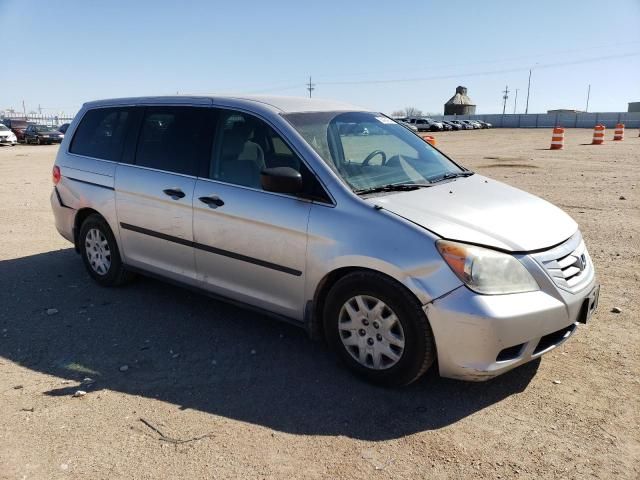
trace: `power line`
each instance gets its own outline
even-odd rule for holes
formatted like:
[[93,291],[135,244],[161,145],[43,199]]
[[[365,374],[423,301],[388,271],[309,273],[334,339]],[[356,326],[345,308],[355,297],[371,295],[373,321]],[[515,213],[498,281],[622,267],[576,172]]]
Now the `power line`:
[[[508,57],[500,59],[475,62],[469,62],[450,64],[429,65],[429,71],[436,69],[459,67],[467,67],[473,65],[479,65],[501,63],[513,61],[526,60],[534,58],[546,57],[550,56],[548,52],[538,54],[512,57]],[[594,49],[601,49],[605,48],[610,50],[616,47],[620,47],[630,45],[635,45],[640,44],[640,41],[631,41],[612,44],[593,46],[595,47],[563,50],[555,50],[554,48],[553,58],[557,58],[561,54],[583,52],[593,52]],[[364,72],[347,75],[345,77],[351,77],[361,75],[368,75],[380,73],[379,71],[373,72]],[[335,78],[340,78],[333,75],[327,76],[318,75],[317,78],[324,78],[328,79]],[[327,84],[321,80],[321,83]]]
[[[352,81],[317,82],[312,84],[314,88],[319,85],[336,86],[347,85],[380,84],[405,83],[428,81],[432,80],[455,79],[465,77],[484,76],[527,71],[531,71],[531,67],[513,67],[515,68],[499,69],[461,73],[408,78],[383,79]],[[573,65],[631,57],[640,56],[640,51],[622,54],[593,57],[567,62],[560,62],[544,64],[536,64],[535,69],[555,68]],[[295,90],[300,88],[300,84],[284,84],[281,86],[276,85],[245,91],[244,93],[251,94],[255,94]],[[530,82],[528,88],[528,95],[529,97]],[[443,67],[433,67],[436,68],[445,68]]]
[[[403,78],[391,79],[333,82],[318,82],[318,85],[351,85],[374,84],[404,83],[465,77],[497,74],[527,71],[529,67],[518,67],[506,69],[494,70],[455,74],[439,75],[423,77]],[[640,56],[640,51],[623,54],[597,57],[595,57],[567,62],[561,62],[537,65],[536,68],[552,68],[614,59],[636,56]]]

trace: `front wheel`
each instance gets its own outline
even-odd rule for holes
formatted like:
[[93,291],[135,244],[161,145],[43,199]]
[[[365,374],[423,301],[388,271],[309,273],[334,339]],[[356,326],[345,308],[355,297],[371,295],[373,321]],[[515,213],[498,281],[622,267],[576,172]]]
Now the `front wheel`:
[[338,281],[330,290],[324,307],[324,322],[325,334],[331,347],[354,372],[371,382],[386,386],[403,386],[416,380],[433,364],[435,357],[435,344],[430,326],[419,302],[405,287],[390,278],[375,272],[362,271],[349,274]]
[[78,239],[81,254],[89,275],[100,284],[104,286],[117,286],[126,283],[134,276],[124,268],[113,233],[104,218],[97,214],[92,214],[83,222]]

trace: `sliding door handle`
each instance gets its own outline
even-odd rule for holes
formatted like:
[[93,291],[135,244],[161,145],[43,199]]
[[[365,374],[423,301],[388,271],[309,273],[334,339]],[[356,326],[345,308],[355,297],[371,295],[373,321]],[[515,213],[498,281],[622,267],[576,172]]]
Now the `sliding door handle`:
[[174,200],[180,199],[186,196],[185,195],[185,194],[181,189],[177,188],[168,188],[170,189],[165,189],[164,188],[163,193],[170,197]]
[[199,197],[199,200],[207,205],[212,208],[215,208],[220,207],[224,205],[224,201],[219,197],[216,195],[209,195],[211,196],[207,196]]

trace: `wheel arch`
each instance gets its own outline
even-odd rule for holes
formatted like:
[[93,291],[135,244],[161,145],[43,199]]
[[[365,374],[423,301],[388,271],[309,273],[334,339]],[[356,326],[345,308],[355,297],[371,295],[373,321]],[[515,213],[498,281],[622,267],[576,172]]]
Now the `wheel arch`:
[[419,297],[406,285],[392,276],[382,271],[370,268],[358,266],[343,266],[335,269],[327,273],[318,283],[312,300],[308,302],[305,314],[307,330],[311,338],[318,340],[324,338],[323,313],[324,307],[328,294],[331,289],[339,280],[352,273],[357,272],[368,272],[383,276],[391,282],[408,292],[417,302],[422,303]]
[[80,252],[79,245],[79,235],[81,227],[84,222],[87,218],[93,214],[97,214],[101,217],[108,223],[105,217],[101,213],[94,209],[90,207],[85,207],[77,210],[74,220],[73,231],[74,247],[76,252],[79,253]]

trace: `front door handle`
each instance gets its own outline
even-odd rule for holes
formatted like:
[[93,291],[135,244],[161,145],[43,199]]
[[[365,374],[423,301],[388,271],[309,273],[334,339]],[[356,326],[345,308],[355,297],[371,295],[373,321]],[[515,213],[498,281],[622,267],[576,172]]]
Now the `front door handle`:
[[212,196],[207,196],[199,197],[199,200],[207,205],[212,208],[215,208],[220,207],[224,205],[224,202],[221,198],[216,195],[210,195]]
[[180,199],[186,196],[185,195],[185,194],[181,189],[177,188],[171,188],[167,189],[164,189],[163,192],[164,193],[169,196],[174,200]]

